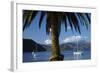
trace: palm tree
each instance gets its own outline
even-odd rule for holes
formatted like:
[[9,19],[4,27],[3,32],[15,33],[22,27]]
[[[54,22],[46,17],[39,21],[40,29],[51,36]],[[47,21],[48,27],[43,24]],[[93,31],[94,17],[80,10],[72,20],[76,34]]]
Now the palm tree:
[[[61,54],[59,44],[59,37],[61,29],[61,25],[64,24],[65,26],[65,31],[67,31],[68,23],[70,26],[72,31],[74,30],[80,33],[81,34],[80,26],[81,24],[86,26],[87,30],[88,28],[88,27],[91,21],[90,20],[90,13],[82,13],[68,12],[55,12],[51,11],[53,12],[46,11],[37,11],[27,10],[23,10],[23,30],[24,32],[25,28],[29,27],[32,21],[36,16],[39,12],[41,13],[40,15],[39,24],[39,28],[41,28],[41,25],[44,18],[46,15],[46,33],[49,34],[51,32],[52,40],[52,56],[50,57],[50,61],[59,61],[64,59],[64,56]],[[51,29],[51,31],[49,30]]]

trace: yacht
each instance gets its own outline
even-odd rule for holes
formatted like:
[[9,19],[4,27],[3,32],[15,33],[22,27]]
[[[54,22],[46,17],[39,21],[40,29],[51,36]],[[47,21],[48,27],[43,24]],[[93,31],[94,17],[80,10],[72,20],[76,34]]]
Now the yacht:
[[76,60],[77,60],[81,59],[82,53],[83,53],[81,49],[78,47],[78,41],[76,37],[77,45],[76,43],[77,47],[76,45],[76,51],[73,52],[74,58]]
[[37,60],[36,59],[37,57],[36,50],[37,52],[37,45],[36,43],[35,47],[32,52],[33,59]]

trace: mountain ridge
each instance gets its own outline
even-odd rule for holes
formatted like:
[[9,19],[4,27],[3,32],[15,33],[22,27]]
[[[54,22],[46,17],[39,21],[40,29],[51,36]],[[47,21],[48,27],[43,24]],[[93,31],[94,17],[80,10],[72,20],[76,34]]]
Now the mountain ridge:
[[[23,39],[23,52],[30,52],[34,51],[38,52],[47,51],[51,51],[51,46],[53,45],[49,44],[48,45],[46,44],[41,44],[37,43],[34,41],[30,39]],[[68,43],[64,43],[60,44],[60,48],[62,51],[67,50],[73,50],[77,49],[77,42],[66,42]],[[78,42],[78,48],[82,49],[83,50],[90,50],[91,46],[91,43],[84,40],[82,40]],[[34,49],[34,47],[35,49],[37,44],[37,50]]]

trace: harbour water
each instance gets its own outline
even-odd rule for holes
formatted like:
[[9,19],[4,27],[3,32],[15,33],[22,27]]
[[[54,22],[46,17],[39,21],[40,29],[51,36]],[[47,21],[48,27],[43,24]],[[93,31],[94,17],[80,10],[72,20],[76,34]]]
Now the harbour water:
[[[47,52],[35,52],[33,55],[32,52],[24,52],[23,55],[23,60],[24,64],[26,62],[38,62],[49,61],[50,55],[51,57],[51,52],[49,51],[45,51]],[[64,60],[67,60],[65,61],[70,60],[84,60],[91,59],[91,51],[90,50],[86,50],[84,51],[80,54],[74,54],[73,51],[63,51],[62,53],[64,56]]]

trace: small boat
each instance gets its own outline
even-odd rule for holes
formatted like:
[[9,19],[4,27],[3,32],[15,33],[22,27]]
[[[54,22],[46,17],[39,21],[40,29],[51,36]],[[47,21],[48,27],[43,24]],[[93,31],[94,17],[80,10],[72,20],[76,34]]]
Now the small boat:
[[77,51],[72,53],[75,55],[80,55],[84,52],[80,51]]
[[32,55],[34,59],[36,58],[36,54],[33,50]]
[[74,58],[76,60],[82,59],[81,58],[81,56],[83,52],[80,48],[79,50],[78,43],[78,41],[76,37],[77,44],[76,51],[73,52]]
[[37,56],[36,52],[37,50],[37,43],[35,46],[35,50],[34,48],[32,53],[33,59],[35,59],[36,61]]

